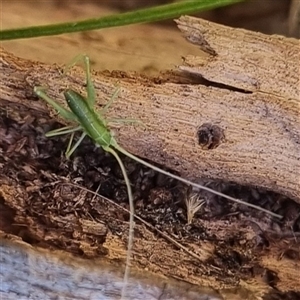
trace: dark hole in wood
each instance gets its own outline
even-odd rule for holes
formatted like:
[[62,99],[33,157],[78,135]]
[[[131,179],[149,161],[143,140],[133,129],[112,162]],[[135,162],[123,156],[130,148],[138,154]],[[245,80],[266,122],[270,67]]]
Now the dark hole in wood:
[[217,125],[216,125],[209,123],[204,123],[198,128],[197,132],[198,144],[203,148],[201,149],[209,150],[217,148],[225,137],[224,132],[224,130]]

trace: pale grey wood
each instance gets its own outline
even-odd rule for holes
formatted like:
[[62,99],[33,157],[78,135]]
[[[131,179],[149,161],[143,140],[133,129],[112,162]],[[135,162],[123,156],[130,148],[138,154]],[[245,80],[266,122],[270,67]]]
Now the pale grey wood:
[[[8,300],[32,300],[69,299],[114,300],[120,298],[120,293],[123,282],[123,267],[118,268],[116,265],[110,265],[99,260],[85,260],[74,257],[61,252],[50,252],[45,250],[32,248],[24,243],[7,241],[0,239],[0,298]],[[146,300],[217,300],[221,298],[191,285],[178,282],[160,277],[156,277],[149,272],[131,274],[127,289],[127,294],[125,299]]]

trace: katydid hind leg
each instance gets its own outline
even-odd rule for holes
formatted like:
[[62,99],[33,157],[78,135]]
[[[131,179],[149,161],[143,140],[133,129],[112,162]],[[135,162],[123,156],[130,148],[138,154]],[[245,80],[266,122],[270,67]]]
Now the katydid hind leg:
[[90,61],[89,57],[86,55],[84,55],[83,58],[84,62],[84,66],[86,74],[86,82],[87,100],[88,104],[90,108],[93,108],[95,104],[96,93],[95,92],[95,88],[91,78],[91,74]]
[[90,61],[89,57],[85,54],[79,54],[68,63],[65,68],[64,73],[65,74],[67,73],[69,69],[76,65],[79,61],[83,61],[83,68],[85,72],[86,76],[86,84],[87,100],[89,107],[92,108],[94,107],[96,94],[95,93],[95,89],[91,78],[91,74]]

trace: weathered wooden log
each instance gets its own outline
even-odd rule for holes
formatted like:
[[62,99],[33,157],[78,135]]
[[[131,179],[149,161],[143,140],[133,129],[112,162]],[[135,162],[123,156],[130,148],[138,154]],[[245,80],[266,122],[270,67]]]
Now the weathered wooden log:
[[[185,37],[207,53],[206,57],[186,57],[184,65],[176,71],[164,73],[158,78],[149,78],[121,72],[103,72],[93,74],[98,98],[97,106],[101,107],[110,96],[116,83],[121,87],[121,93],[108,112],[107,118],[131,118],[142,121],[145,126],[121,126],[114,129],[118,142],[129,151],[177,171],[184,177],[195,180],[203,177],[267,189],[291,198],[283,210],[284,220],[283,225],[259,214],[250,216],[246,212],[238,217],[230,216],[208,220],[199,217],[195,220],[192,228],[184,229],[176,238],[197,254],[198,260],[160,238],[142,226],[137,226],[134,253],[133,268],[141,268],[201,286],[206,285],[219,290],[239,287],[239,296],[247,291],[250,300],[274,293],[285,296],[299,293],[298,271],[300,267],[299,251],[300,155],[299,41],[276,36],[270,36],[238,29],[234,29],[189,17],[182,17],[177,22]],[[0,184],[0,197],[3,204],[11,213],[11,218],[3,221],[7,232],[22,236],[28,243],[61,249],[90,257],[104,256],[112,260],[125,258],[127,226],[122,217],[116,221],[114,214],[103,202],[99,203],[79,193],[58,203],[57,194],[63,199],[61,188],[56,186],[57,182],[69,181],[63,174],[54,174],[41,159],[42,145],[47,145],[42,136],[49,118],[47,105],[33,96],[32,90],[35,85],[45,85],[49,87],[49,94],[65,106],[61,92],[68,86],[80,91],[84,91],[84,75],[79,68],[75,68],[65,77],[61,76],[62,67],[47,65],[18,58],[2,50],[0,69],[0,103],[1,113],[0,144],[2,148]],[[277,195],[271,202],[284,206]],[[53,118],[63,123],[59,116],[53,113]],[[197,231],[197,237],[190,235],[192,229]],[[66,202],[71,203],[67,210],[64,206]],[[123,233],[120,241],[119,232]],[[183,232],[188,232],[185,238]]]
[[[108,117],[134,118],[142,121],[147,127],[146,131],[143,126],[121,126],[117,131],[117,136],[122,146],[135,154],[176,170],[183,176],[194,180],[204,177],[236,182],[240,184],[261,187],[287,195],[300,203],[300,187],[299,183],[300,165],[300,156],[299,145],[300,141],[299,50],[299,41],[276,36],[268,36],[243,30],[232,29],[191,18],[182,17],[178,22],[179,27],[187,38],[209,54],[205,57],[186,57],[184,66],[178,68],[184,71],[181,78],[164,77],[160,81],[148,78],[129,77],[122,73],[104,74],[98,73],[95,79],[98,96],[98,105],[103,105],[113,92],[113,84],[118,83],[122,89],[121,94],[109,111]],[[2,100],[33,107],[32,98],[24,102],[24,93],[31,93],[32,85],[47,84],[54,98],[64,103],[60,91],[71,82],[61,78],[60,68],[18,60],[2,52],[1,88]],[[199,129],[204,123],[223,130],[225,138],[216,146],[199,144]],[[12,78],[9,87],[6,83],[8,68],[12,73],[12,67],[15,71],[14,76],[20,80]],[[36,109],[46,111],[45,103],[38,103]],[[10,86],[15,85],[18,89],[17,93]],[[83,84],[83,79],[77,76],[78,81]],[[204,134],[204,143],[208,137]],[[203,83],[202,78],[208,80]]]
[[[1,265],[0,272],[1,281],[0,292],[1,298],[9,300],[20,299],[51,299],[59,296],[63,299],[118,299],[123,280],[123,269],[116,265],[110,264],[106,261],[100,260],[87,260],[76,258],[61,251],[52,252],[32,247],[25,243],[8,235],[6,236],[0,233],[0,249],[1,253],[0,258]],[[180,283],[177,281],[140,272],[134,274],[132,272],[128,286],[127,298],[136,300],[149,299],[172,299],[176,300],[193,299],[210,299],[214,300],[219,299],[216,294],[196,287],[186,283]],[[12,265],[17,266],[12,273]]]

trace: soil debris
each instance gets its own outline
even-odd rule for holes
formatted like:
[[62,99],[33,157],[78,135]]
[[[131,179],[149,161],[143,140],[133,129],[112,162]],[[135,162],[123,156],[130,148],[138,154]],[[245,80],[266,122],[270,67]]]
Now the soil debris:
[[[116,160],[100,148],[96,147],[89,139],[85,139],[69,161],[63,156],[68,142],[68,136],[45,138],[44,133],[61,125],[48,121],[47,116],[29,117],[29,113],[22,112],[18,118],[9,114],[10,110],[2,110],[0,116],[0,197],[1,207],[7,212],[6,219],[2,220],[1,230],[20,236],[23,240],[31,244],[53,249],[61,249],[80,256],[90,258],[106,256],[118,261],[125,258],[127,238],[129,214],[113,206],[102,199],[67,184],[72,183],[78,184],[94,191],[99,188],[99,194],[109,198],[125,208],[129,208],[125,183]],[[278,220],[250,208],[232,203],[203,191],[199,196],[202,200],[201,208],[193,214],[192,221],[188,222],[185,199],[194,194],[186,186],[142,166],[121,155],[131,181],[135,200],[136,214],[155,227],[164,232],[202,258],[200,262],[179,252],[167,253],[175,246],[166,246],[169,242],[165,241],[154,232],[147,230],[137,220],[133,265],[155,271],[159,270],[166,275],[172,272],[174,277],[194,283],[201,278],[218,280],[227,286],[233,287],[243,280],[272,273],[260,262],[260,257],[272,248],[279,257],[299,262],[300,208],[295,202],[275,193],[239,186],[233,183],[202,181],[207,185],[230,195],[271,210],[284,216],[284,220]],[[269,286],[276,289],[278,280],[270,280]],[[122,249],[113,249],[117,238]],[[174,266],[174,259],[181,259],[181,264]],[[272,270],[273,278],[277,278],[276,272]]]

